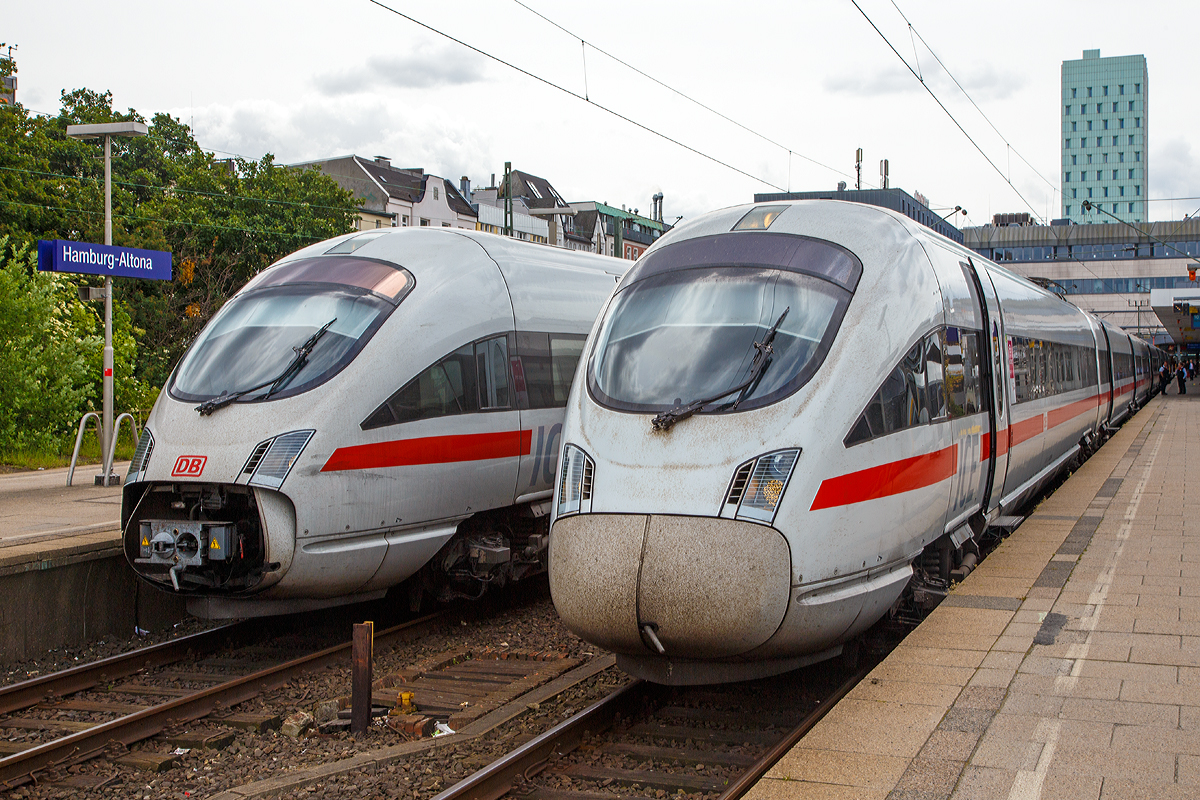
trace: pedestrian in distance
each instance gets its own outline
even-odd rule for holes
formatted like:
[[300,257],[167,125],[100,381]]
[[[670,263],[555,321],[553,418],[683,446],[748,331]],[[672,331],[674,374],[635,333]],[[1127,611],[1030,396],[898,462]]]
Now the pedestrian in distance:
[[1186,386],[1187,370],[1185,366],[1181,364],[1176,374],[1178,393],[1180,395],[1186,394]]

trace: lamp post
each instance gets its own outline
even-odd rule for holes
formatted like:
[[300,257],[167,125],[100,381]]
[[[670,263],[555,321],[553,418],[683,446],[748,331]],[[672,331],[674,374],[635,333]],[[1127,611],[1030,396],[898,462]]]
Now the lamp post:
[[[105,486],[119,484],[120,478],[112,474],[112,464],[109,457],[113,432],[113,396],[114,392],[113,369],[114,359],[112,341],[112,277],[106,275],[104,289],[105,308],[104,313],[105,343],[103,354],[103,403],[101,437],[101,451],[104,472],[96,481]],[[134,121],[100,124],[68,125],[66,132],[68,137],[79,139],[104,137],[104,227],[105,245],[112,245],[111,172],[111,139],[115,136],[134,137],[148,135],[148,128],[146,124]]]

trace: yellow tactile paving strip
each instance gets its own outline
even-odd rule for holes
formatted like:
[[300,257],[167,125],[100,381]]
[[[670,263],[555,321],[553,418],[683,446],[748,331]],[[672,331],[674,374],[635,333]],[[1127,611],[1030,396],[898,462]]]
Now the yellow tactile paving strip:
[[750,800],[800,800],[810,798],[964,799],[969,798],[1200,798],[1200,474],[1188,477],[1189,455],[1200,450],[1200,396],[1158,397],[1132,419],[951,594],[947,600],[786,756],[750,792]]

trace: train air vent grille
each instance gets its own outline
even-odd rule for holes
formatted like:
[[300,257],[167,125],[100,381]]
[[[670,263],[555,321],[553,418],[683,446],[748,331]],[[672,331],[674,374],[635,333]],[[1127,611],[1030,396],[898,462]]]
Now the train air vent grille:
[[755,462],[753,460],[742,465],[736,472],[729,491],[726,502],[727,505],[737,505],[741,500],[749,480]]
[[143,428],[130,464],[128,475],[131,476],[146,471],[154,445],[153,437],[148,428]]
[[243,474],[253,474],[267,452],[273,440],[267,440],[257,445],[242,471]]
[[590,500],[592,493],[594,467],[590,460],[585,460],[581,484],[580,496],[581,500]]
[[315,431],[309,430],[302,430],[282,434],[273,439],[266,453],[262,458],[249,482],[251,485],[262,486],[276,489],[280,487]]

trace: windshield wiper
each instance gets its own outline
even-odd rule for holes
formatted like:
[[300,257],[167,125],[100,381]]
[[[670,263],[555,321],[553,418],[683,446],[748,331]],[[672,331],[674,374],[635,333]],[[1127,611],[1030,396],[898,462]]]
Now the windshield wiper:
[[652,424],[655,429],[665,431],[670,429],[674,424],[695,414],[704,406],[736,392],[740,392],[738,399],[732,403],[731,408],[736,408],[740,402],[756,388],[773,357],[772,343],[782,322],[790,310],[790,305],[782,313],[773,326],[769,329],[761,342],[753,342],[756,351],[751,367],[749,377],[742,383],[713,396],[697,400],[683,406],[679,406],[655,416],[652,420]]
[[309,337],[301,346],[292,348],[296,355],[286,369],[277,377],[250,388],[231,394],[223,394],[217,398],[207,400],[195,408],[202,416],[210,415],[215,411],[232,403],[241,397],[269,386],[269,390],[264,395],[262,399],[267,399],[300,371],[307,362],[308,357],[318,341],[338,318],[334,318]]

